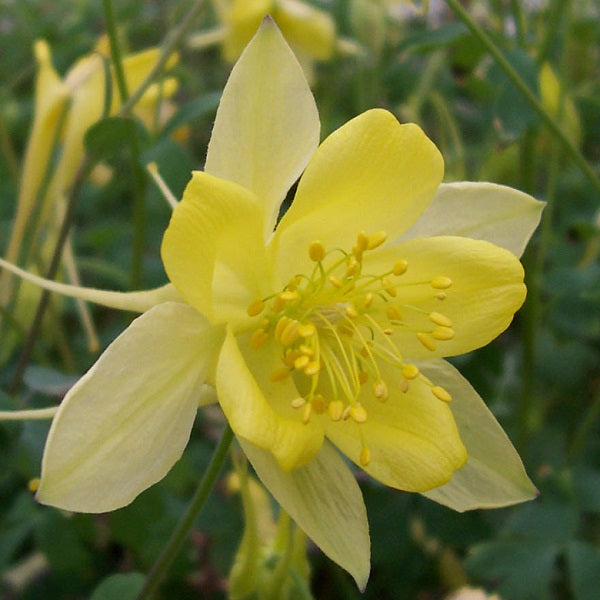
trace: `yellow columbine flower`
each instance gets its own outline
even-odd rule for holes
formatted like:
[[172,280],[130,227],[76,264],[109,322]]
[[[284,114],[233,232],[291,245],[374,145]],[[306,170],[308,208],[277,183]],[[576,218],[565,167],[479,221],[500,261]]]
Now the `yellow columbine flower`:
[[269,14],[275,21],[307,73],[312,75],[312,61],[329,60],[333,54],[336,39],[335,22],[328,13],[300,0],[215,0],[215,7],[221,26],[215,31],[204,32],[192,37],[190,44],[198,48],[216,42],[220,42],[225,60],[235,62],[253,36],[264,17]]
[[[466,352],[486,344],[505,329],[524,299],[523,271],[517,258],[539,219],[541,204],[521,192],[490,184],[440,184],[444,169],[440,153],[417,125],[400,125],[389,111],[371,109],[331,134],[318,148],[319,116],[300,67],[272,20],[266,20],[234,68],[219,105],[204,172],[195,172],[163,238],[162,255],[167,274],[180,296],[164,289],[174,301],[159,301],[121,334],[66,396],[53,421],[44,454],[38,500],[74,511],[99,512],[119,508],[164,476],[180,456],[188,440],[199,401],[211,388],[241,445],[263,483],[302,529],[364,587],[369,572],[369,540],[365,509],[357,483],[335,447],[374,478],[397,489],[420,492],[457,510],[510,504],[530,498],[536,493],[507,437],[474,390],[442,357]],[[277,225],[279,205],[302,172],[293,204]],[[71,293],[72,289],[44,283],[48,287]],[[74,292],[88,299],[94,291]]]

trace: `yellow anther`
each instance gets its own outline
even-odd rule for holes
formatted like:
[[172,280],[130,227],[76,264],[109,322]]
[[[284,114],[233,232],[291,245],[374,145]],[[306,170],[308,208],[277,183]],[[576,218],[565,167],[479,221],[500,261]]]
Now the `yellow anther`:
[[418,332],[416,336],[423,346],[428,350],[433,351],[436,349],[436,345],[433,339],[428,334],[423,332]]
[[407,270],[408,266],[408,262],[407,261],[402,259],[395,262],[393,266],[393,274],[397,276],[403,275]]
[[268,339],[269,335],[261,327],[253,332],[251,336],[249,341],[250,347],[256,350],[260,349],[265,344]]
[[311,401],[313,407],[313,411],[317,414],[323,414],[325,410],[326,404],[324,397],[320,394],[316,394]]
[[397,295],[397,290],[390,280],[387,278],[383,278],[382,283],[382,287],[385,291],[388,294],[392,297],[396,297]]
[[447,298],[447,294],[445,292],[441,292],[435,295],[436,298],[441,301],[445,300]]
[[344,309],[347,316],[351,318],[356,318],[360,315],[359,314],[355,307],[351,304],[347,304]]
[[304,323],[299,326],[298,330],[298,334],[303,338],[307,338],[313,335],[316,331],[315,326],[311,323]]
[[40,484],[40,478],[33,478],[29,481],[27,486],[29,491],[33,493],[37,492],[38,489]]
[[402,367],[401,371],[403,376],[404,377],[409,380],[412,380],[418,377],[419,373],[419,369],[415,365],[411,364],[407,364]]
[[374,233],[367,236],[367,250],[371,250],[376,248],[385,242],[387,238],[387,233],[384,231],[379,231]]
[[358,260],[357,260],[355,256],[350,256],[350,257],[347,262],[347,266],[345,275],[346,277],[350,277],[356,274],[358,271],[360,264]]
[[324,244],[320,241],[314,241],[309,244],[308,252],[310,259],[315,262],[318,262],[323,260],[325,256],[326,252]]
[[280,340],[283,332],[286,326],[287,326],[291,319],[288,317],[284,315],[284,316],[280,317],[275,327],[274,333],[275,339]]
[[439,276],[434,278],[431,282],[431,286],[435,289],[439,289],[443,290],[447,289],[451,286],[453,282],[449,277],[445,276]]
[[366,447],[363,447],[361,450],[359,460],[360,460],[360,464],[364,467],[368,466],[371,460],[371,454],[370,450]]
[[346,405],[343,410],[341,418],[344,421],[348,419],[350,415],[351,406],[350,405]]
[[291,401],[291,405],[293,409],[298,409],[300,408],[306,404],[306,400],[305,399],[301,397],[297,397]]
[[285,364],[291,368],[294,366],[294,363],[297,358],[301,355],[301,352],[297,349],[288,349],[285,353],[284,359],[283,360],[284,364]]
[[328,278],[329,282],[335,287],[339,289],[343,286],[342,282],[338,277],[334,275],[330,275]]
[[389,396],[387,384],[382,380],[377,380],[373,385],[373,392],[376,398],[382,401],[386,401]]
[[394,331],[394,330],[390,328],[386,328],[382,330],[385,335],[389,336],[393,335]]
[[279,382],[284,380],[291,375],[291,370],[287,367],[282,367],[273,371],[270,375],[270,380],[273,382]]
[[451,319],[444,315],[438,312],[433,312],[429,314],[429,318],[434,324],[445,327],[452,327],[452,323]]
[[440,400],[447,403],[451,401],[452,397],[448,391],[444,388],[440,386],[435,386],[431,388],[432,393]]
[[299,357],[295,359],[294,364],[294,368],[298,370],[300,370],[307,366],[310,361],[310,358],[306,355],[300,355]]
[[375,296],[372,292],[368,292],[365,297],[364,302],[364,304],[365,308],[369,308],[372,304],[374,300]]
[[391,322],[400,322],[403,320],[403,316],[401,310],[396,306],[391,306],[386,309],[386,314],[388,318]]
[[367,413],[364,407],[360,404],[356,404],[351,406],[349,412],[350,417],[357,423],[362,423],[366,422],[367,418]]
[[314,354],[314,349],[304,344],[300,344],[298,348],[301,354],[308,356],[313,356]]
[[402,380],[401,380],[398,386],[398,389],[403,393],[409,392],[408,391],[410,386],[409,381],[410,380],[404,379]]
[[363,252],[368,249],[368,241],[369,243],[368,237],[364,231],[360,231],[357,236],[356,246],[355,246],[362,256]]
[[299,295],[297,291],[288,289],[280,293],[278,296],[281,300],[287,303],[291,301],[295,300],[299,298]]
[[306,424],[309,422],[312,411],[312,404],[310,403],[306,403],[304,407],[302,419],[303,423]]
[[246,310],[247,314],[251,317],[256,316],[264,310],[265,306],[264,302],[260,298],[256,298],[258,299],[253,300]]
[[294,343],[298,339],[299,335],[298,330],[300,326],[299,322],[291,318],[283,330],[280,337],[280,341],[284,346],[288,346]]
[[333,421],[339,421],[342,417],[344,410],[344,403],[340,400],[335,400],[330,402],[327,409],[329,417]]
[[271,305],[273,312],[278,313],[282,311],[286,306],[286,301],[284,301],[278,294],[274,299]]
[[369,377],[369,373],[365,371],[359,371],[358,374],[358,380],[360,385],[363,385],[368,381]]
[[449,327],[438,326],[432,331],[432,336],[434,339],[446,341],[444,340],[450,340],[454,337],[455,333],[453,329]]
[[316,361],[311,361],[305,366],[304,371],[305,375],[310,376],[316,375],[319,371],[320,371],[321,367],[320,363]]

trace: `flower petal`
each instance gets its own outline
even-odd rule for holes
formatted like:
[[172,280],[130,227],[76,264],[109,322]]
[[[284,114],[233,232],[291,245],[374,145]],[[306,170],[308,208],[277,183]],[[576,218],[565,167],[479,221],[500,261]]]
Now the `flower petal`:
[[478,508],[490,508],[506,506],[532,499],[537,495],[537,490],[528,477],[518,454],[505,433],[483,401],[472,387],[453,366],[445,361],[438,360],[424,362],[418,366],[424,374],[451,393],[453,399],[450,405],[462,439],[467,449],[468,459],[464,467],[455,473],[450,482],[423,495],[460,512]]
[[[406,392],[400,391],[403,382],[401,371],[393,366],[382,363],[380,369],[382,379],[388,387],[389,397],[385,402],[375,399],[370,385],[363,386],[359,399],[367,414],[366,422],[358,423],[351,419],[332,421],[326,414],[321,417],[328,438],[345,454],[374,478],[391,487],[412,492],[423,492],[447,483],[455,472],[465,463],[467,457],[449,405],[436,397],[432,392],[431,386],[420,378],[411,381]],[[359,461],[363,447],[370,451],[370,461],[366,467]]]
[[[27,223],[30,219],[35,206],[36,198],[49,165],[49,160],[54,148],[58,125],[68,97],[68,91],[61,81],[52,64],[50,49],[46,41],[38,40],[34,46],[38,69],[35,88],[35,108],[34,119],[27,145],[22,171],[17,209],[6,254],[7,261],[17,262]],[[7,296],[1,294],[4,302]]]
[[395,239],[418,218],[432,198],[442,178],[443,162],[438,150],[417,125],[411,124],[400,125],[392,114],[382,109],[374,109],[366,112],[353,119],[329,136],[321,145],[310,162],[299,183],[294,202],[277,227],[274,243],[278,258],[278,267],[281,273],[292,274],[305,271],[308,260],[306,250],[311,241],[320,240],[329,248],[339,247],[348,250],[354,245],[357,233],[361,230],[371,233],[381,230],[387,231],[389,239]]
[[181,297],[172,284],[167,284],[158,288],[147,290],[131,292],[125,292],[97,289],[65,284],[40,277],[22,269],[0,258],[0,266],[39,287],[69,297],[83,300],[111,308],[136,312],[143,312],[158,304],[170,301],[176,302],[181,301]]
[[536,200],[527,194],[509,187],[490,183],[459,182],[441,185],[432,201],[416,223],[402,235],[399,241],[406,241],[411,239],[444,235],[460,236],[489,241],[512,252],[517,256],[521,256],[533,232],[539,223],[545,203]]
[[174,303],[164,303],[153,308],[137,319],[110,345],[95,364],[66,395],[52,424],[43,457],[41,482],[36,499],[43,503],[78,512],[105,512],[127,505],[141,492],[164,477],[181,455],[188,440],[198,405],[198,396],[208,369],[217,353],[223,337],[222,328],[211,328],[203,317],[188,305]]
[[243,186],[255,193],[263,207],[265,218],[265,236],[273,230],[281,203],[290,187],[303,170],[318,144],[320,125],[315,103],[299,64],[273,21],[267,18],[234,67],[223,92],[208,149],[205,171]]
[[[273,384],[269,379],[269,372],[282,365],[276,356],[275,343],[268,344],[259,351],[249,350],[244,356],[233,334],[228,331],[216,368],[216,385],[218,400],[235,434],[271,452],[283,469],[288,470],[304,465],[311,461],[319,451],[323,440],[323,432],[320,426],[312,422],[304,425],[298,413],[294,413],[289,403],[299,396],[291,379]],[[242,344],[246,347],[247,341],[242,340]]]
[[359,486],[341,456],[326,441],[312,463],[285,473],[270,453],[240,438],[240,444],[262,482],[276,500],[325,554],[352,575],[361,590],[365,589],[370,569],[370,542],[366,511]]
[[[389,299],[384,308],[395,304],[403,318],[401,324],[393,327],[394,333],[391,337],[403,356],[410,359],[450,356],[467,352],[487,344],[506,329],[525,298],[526,290],[523,280],[523,269],[517,258],[510,252],[487,242],[465,238],[442,236],[412,240],[365,255],[363,272],[380,273],[390,269],[399,258],[408,262],[407,272],[398,277],[390,275],[397,286],[397,297]],[[450,320],[450,330],[446,327],[439,328],[431,318],[432,313],[441,314]],[[436,289],[434,280],[439,277],[447,278],[452,284],[446,289]],[[434,344],[429,349],[419,341],[416,332],[424,332]],[[437,332],[454,334],[451,339],[435,339]],[[378,321],[384,321],[386,317],[382,314]]]
[[167,274],[186,301],[212,320],[235,322],[247,320],[246,308],[253,299],[267,293],[262,287],[268,285],[267,268],[263,238],[263,213],[254,195],[239,185],[218,178],[203,172],[194,172],[181,201],[173,211],[169,225],[164,235],[161,252]]

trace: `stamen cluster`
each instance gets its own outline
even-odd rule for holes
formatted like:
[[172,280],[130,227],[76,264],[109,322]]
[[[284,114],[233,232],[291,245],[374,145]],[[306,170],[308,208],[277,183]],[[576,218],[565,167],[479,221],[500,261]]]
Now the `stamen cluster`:
[[[351,421],[361,426],[368,420],[367,411],[359,399],[363,387],[370,381],[372,397],[382,402],[388,400],[390,392],[380,370],[381,360],[398,368],[402,375],[400,392],[407,393],[412,382],[418,379],[429,386],[433,395],[443,402],[451,402],[451,396],[443,387],[432,384],[413,364],[405,363],[394,339],[394,333],[401,328],[410,329],[426,349],[434,352],[437,342],[454,338],[451,319],[440,312],[425,313],[431,328],[415,330],[410,328],[404,317],[409,311],[426,312],[402,303],[402,277],[410,267],[406,260],[397,260],[388,271],[379,274],[363,273],[363,255],[386,242],[387,235],[383,230],[369,235],[360,231],[350,252],[337,248],[328,251],[320,240],[311,242],[308,247],[308,256],[315,265],[310,275],[298,274],[280,292],[266,298],[254,300],[247,308],[248,315],[262,319],[250,338],[250,347],[258,351],[271,337],[281,345],[281,365],[269,376],[274,383],[293,376],[302,395],[291,402],[293,409],[302,410],[301,419],[307,424],[312,416],[327,414],[332,421]],[[444,300],[453,281],[448,277],[441,275],[427,282],[439,302]],[[359,459],[364,467],[370,462],[371,453],[364,443]]]

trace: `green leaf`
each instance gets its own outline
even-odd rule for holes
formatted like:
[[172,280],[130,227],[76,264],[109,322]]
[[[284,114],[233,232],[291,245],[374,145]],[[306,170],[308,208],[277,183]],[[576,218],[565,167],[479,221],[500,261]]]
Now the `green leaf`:
[[213,114],[215,113],[221,97],[222,91],[213,91],[204,94],[199,98],[182,106],[166,123],[162,131],[162,136],[168,136],[178,128],[191,122]]
[[99,161],[111,158],[118,154],[125,147],[129,148],[131,138],[137,135],[137,128],[134,120],[130,118],[118,117],[108,117],[98,122],[89,128],[86,133],[84,138],[84,142],[86,150],[90,156]]
[[46,367],[34,365],[27,368],[24,375],[24,382],[27,387],[34,391],[40,392],[52,396],[64,396],[66,393],[78,379],[78,377],[65,374],[57,370]]
[[469,509],[501,507],[533,499],[537,494],[537,490],[528,477],[518,454],[503,430],[478,394],[453,366],[443,360],[422,362],[418,367],[432,381],[448,390],[452,397],[451,408],[457,424],[461,438],[467,450],[469,457],[465,466],[455,473],[450,482],[424,494],[428,498],[461,512]]
[[560,547],[539,542],[526,543],[513,541],[501,541],[481,544],[474,547],[471,554],[465,561],[465,565],[469,574],[478,580],[489,585],[494,585],[495,589],[500,596],[512,600],[547,600],[551,599],[550,588],[554,566]]
[[[568,504],[555,504],[547,505],[538,502],[522,507],[512,515],[511,519],[507,525],[507,530],[514,538],[544,541],[550,543],[555,542],[559,543],[568,541],[575,536],[579,523],[579,514],[573,506]],[[542,498],[546,498],[545,494]]]
[[572,592],[576,600],[596,600],[598,597],[598,592],[600,588],[600,550],[596,547],[586,543],[573,540],[567,545],[567,560]]
[[133,573],[111,575],[103,580],[96,588],[89,600],[134,600],[142,588],[145,581],[145,577],[142,573],[131,572]]
[[243,440],[238,440],[262,482],[280,504],[323,552],[352,575],[361,590],[365,588],[370,568],[370,544],[366,511],[360,490],[352,473],[338,452],[326,441],[314,461],[303,467],[284,473],[271,453]]

